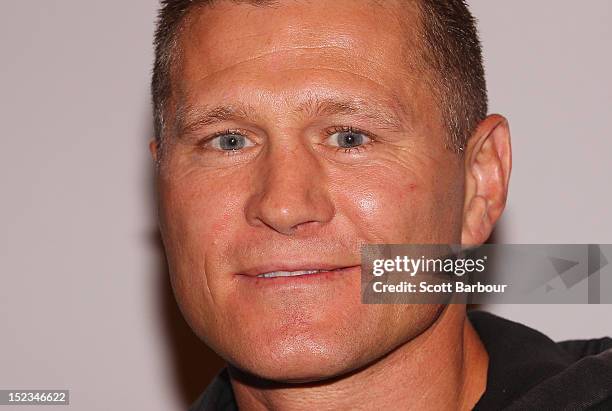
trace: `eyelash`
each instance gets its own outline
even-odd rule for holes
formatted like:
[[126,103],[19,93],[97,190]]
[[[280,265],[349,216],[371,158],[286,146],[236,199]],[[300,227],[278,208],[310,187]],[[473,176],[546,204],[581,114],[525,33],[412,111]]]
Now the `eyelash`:
[[[212,142],[216,138],[225,135],[239,135],[247,137],[248,133],[243,130],[237,129],[228,129],[219,131],[212,134],[199,141],[198,144],[199,148],[205,148],[208,143]],[[224,150],[224,154],[227,156],[231,156],[239,154],[238,150]]]
[[[370,133],[355,127],[349,126],[334,126],[328,129],[323,133],[328,137],[340,132],[349,133],[362,134],[370,139],[370,141],[360,146],[348,148],[338,147],[335,149],[335,153],[342,152],[346,154],[359,153],[364,150],[370,149],[372,145],[376,143],[375,137]],[[216,132],[211,135],[204,138],[198,144],[199,147],[204,148],[209,143],[216,138],[225,135],[240,135],[248,137],[248,133],[243,130],[237,129],[228,129]],[[225,155],[230,156],[239,154],[239,150],[225,150]]]
[[369,138],[370,140],[369,142],[357,147],[345,148],[341,147],[337,147],[335,150],[336,154],[341,151],[347,154],[355,153],[359,153],[363,150],[369,149],[372,145],[376,143],[375,137],[370,133],[355,127],[349,126],[335,126],[326,130],[325,134],[329,137],[334,134],[343,132],[345,133],[349,133],[361,134]]

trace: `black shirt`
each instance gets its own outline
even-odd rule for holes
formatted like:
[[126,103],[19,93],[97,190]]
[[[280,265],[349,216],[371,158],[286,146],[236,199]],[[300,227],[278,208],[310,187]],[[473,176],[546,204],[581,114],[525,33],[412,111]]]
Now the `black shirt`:
[[[472,311],[467,314],[489,354],[489,362],[486,390],[474,409],[478,411],[500,410],[515,411],[553,411],[612,411],[612,339],[575,340],[556,343],[541,333],[523,325],[484,312]],[[238,411],[227,370],[223,370],[193,405],[189,411]]]
[[480,337],[489,355],[489,364],[486,390],[474,410],[565,410],[569,411],[592,410],[612,411],[612,339],[608,338],[589,340],[575,340],[556,343],[541,333],[523,325],[497,317],[488,313],[475,311],[468,314],[470,320]]

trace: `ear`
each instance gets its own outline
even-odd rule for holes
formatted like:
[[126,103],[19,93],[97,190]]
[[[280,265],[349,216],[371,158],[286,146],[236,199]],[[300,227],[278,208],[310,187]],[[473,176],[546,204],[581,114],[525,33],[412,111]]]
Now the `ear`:
[[512,164],[510,132],[508,122],[505,118],[499,115],[490,115],[480,123],[468,142],[465,157],[465,198],[463,216],[462,245],[478,245],[484,243],[488,238],[505,207]]

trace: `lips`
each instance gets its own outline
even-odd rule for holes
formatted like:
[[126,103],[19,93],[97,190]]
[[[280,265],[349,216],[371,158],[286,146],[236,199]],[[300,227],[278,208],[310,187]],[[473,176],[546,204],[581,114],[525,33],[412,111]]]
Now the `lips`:
[[306,264],[264,265],[251,268],[237,274],[260,279],[269,279],[285,277],[305,277],[318,274],[339,272],[355,266],[356,265],[342,265],[323,263],[314,263],[310,264]]
[[316,269],[308,270],[286,271],[277,271],[269,272],[257,275],[257,278],[270,278],[285,277],[306,276],[319,273],[326,272],[331,272],[341,270],[341,268],[337,269],[331,270],[320,270]]

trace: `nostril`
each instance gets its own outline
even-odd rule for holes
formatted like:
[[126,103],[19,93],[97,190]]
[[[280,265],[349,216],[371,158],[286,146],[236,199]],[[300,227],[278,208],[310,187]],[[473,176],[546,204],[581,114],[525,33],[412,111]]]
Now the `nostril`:
[[288,195],[282,198],[266,195],[254,197],[248,202],[246,213],[249,224],[256,226],[264,226],[285,235],[293,235],[329,222],[332,218],[334,213],[330,197],[320,195],[318,199],[309,198],[309,196],[298,196],[295,191],[292,195]]

